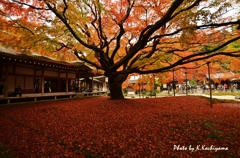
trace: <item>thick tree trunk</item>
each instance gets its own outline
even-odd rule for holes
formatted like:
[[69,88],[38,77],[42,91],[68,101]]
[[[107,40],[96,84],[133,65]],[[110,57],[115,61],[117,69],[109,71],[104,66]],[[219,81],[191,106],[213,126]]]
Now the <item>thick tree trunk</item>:
[[128,75],[120,75],[113,77],[109,77],[109,85],[110,95],[110,99],[124,99],[123,93],[122,90],[122,84],[126,79]]
[[114,82],[110,84],[109,85],[110,95],[110,99],[124,99],[124,97],[122,91],[122,84],[120,83]]

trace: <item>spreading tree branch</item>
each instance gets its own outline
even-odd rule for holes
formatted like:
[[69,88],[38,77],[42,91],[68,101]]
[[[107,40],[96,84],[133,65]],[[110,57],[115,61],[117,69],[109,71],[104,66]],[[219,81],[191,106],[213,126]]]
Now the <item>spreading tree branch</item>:
[[[83,61],[93,66],[97,69],[101,69],[102,71],[102,67],[99,65],[93,62],[88,60],[84,57],[82,57],[78,54],[83,54],[82,52],[74,51],[75,56],[81,61]],[[84,56],[85,55],[83,55],[83,56]]]

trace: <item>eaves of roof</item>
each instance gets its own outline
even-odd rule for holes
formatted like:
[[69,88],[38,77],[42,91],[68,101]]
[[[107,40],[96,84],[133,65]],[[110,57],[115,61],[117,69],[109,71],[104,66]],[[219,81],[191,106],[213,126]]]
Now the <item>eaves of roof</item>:
[[68,62],[52,59],[48,57],[34,54],[34,55],[21,54],[21,53],[0,51],[0,56],[4,56],[7,57],[20,59],[25,60],[29,60],[33,62],[49,63],[54,64],[60,65],[68,67],[80,68],[84,68],[90,70],[91,70],[94,68],[82,62]]

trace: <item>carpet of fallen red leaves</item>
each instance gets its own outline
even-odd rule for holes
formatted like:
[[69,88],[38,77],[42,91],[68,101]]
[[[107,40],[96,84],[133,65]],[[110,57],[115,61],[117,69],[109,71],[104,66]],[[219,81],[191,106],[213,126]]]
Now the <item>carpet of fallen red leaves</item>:
[[109,100],[108,97],[101,97],[39,103],[5,107],[0,107],[0,142],[17,157],[23,158],[28,157],[115,157],[151,157],[155,158],[162,157],[177,157],[181,158],[194,157],[240,157],[240,108],[239,104],[233,103],[214,103],[212,109],[209,105],[209,101],[205,98],[193,96],[180,96],[178,97],[148,98],[142,99]]

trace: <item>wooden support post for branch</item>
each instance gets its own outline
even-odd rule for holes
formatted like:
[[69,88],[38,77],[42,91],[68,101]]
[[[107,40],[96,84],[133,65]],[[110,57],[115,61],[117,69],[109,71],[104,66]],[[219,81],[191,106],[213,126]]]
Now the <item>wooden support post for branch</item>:
[[208,70],[208,77],[209,83],[208,81],[210,92],[210,105],[212,109],[212,92],[211,83],[210,70],[210,65],[209,67],[210,62],[207,62]]
[[175,86],[174,83],[175,85],[174,81],[175,75],[174,77],[175,73],[174,75],[174,69],[173,71],[173,81],[172,85],[174,97],[175,97]]
[[156,99],[157,91],[156,93],[155,82],[155,78],[156,74],[152,74],[154,75],[154,94]]
[[138,82],[139,86],[139,100],[141,97],[141,84],[139,83]]
[[188,95],[188,91],[187,80],[187,72],[185,72],[186,76],[186,85],[185,83],[186,89],[186,97]]

